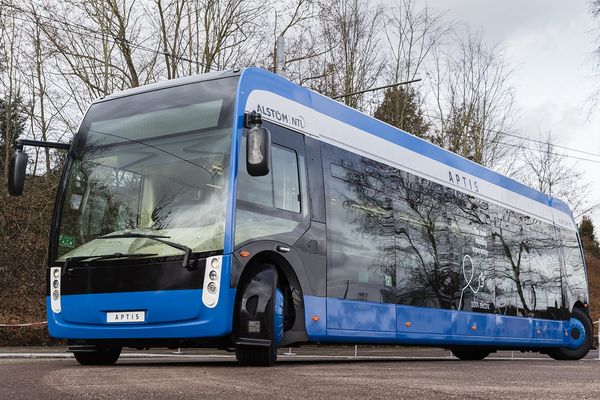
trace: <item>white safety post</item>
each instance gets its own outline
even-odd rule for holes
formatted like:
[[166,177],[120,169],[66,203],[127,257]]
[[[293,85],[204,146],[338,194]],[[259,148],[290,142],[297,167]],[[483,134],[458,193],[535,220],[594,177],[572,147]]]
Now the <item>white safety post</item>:
[[598,325],[598,360],[600,360],[600,320],[596,322]]
[[358,347],[359,346],[355,345],[354,354],[354,358],[357,358],[357,353]]
[[600,360],[600,320],[598,321],[593,322],[594,326],[596,324],[598,324],[598,336],[597,334],[598,340],[598,356],[597,360]]
[[290,356],[296,355],[297,354],[292,352],[292,348],[290,346],[288,352],[283,353],[283,355]]
[[179,354],[177,355],[182,354],[183,354],[183,351],[182,353],[181,348],[178,348],[176,352],[172,353],[175,354]]

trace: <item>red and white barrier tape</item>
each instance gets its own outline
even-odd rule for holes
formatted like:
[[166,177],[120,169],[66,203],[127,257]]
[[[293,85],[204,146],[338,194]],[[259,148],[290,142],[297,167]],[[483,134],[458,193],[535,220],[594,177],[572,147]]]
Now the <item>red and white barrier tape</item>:
[[25,327],[30,326],[43,325],[47,324],[47,320],[42,322],[25,323],[21,324],[0,324],[0,327]]

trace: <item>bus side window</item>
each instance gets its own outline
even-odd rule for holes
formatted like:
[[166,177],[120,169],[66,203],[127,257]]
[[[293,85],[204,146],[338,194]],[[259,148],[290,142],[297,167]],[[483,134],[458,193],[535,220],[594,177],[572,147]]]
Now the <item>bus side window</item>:
[[275,208],[281,209],[297,213],[301,211],[298,169],[298,160],[296,151],[275,145],[273,145],[272,150],[273,179],[274,195],[274,204]]
[[576,232],[563,228],[559,228],[562,244],[564,259],[564,284],[568,303],[566,304],[567,308],[577,300],[586,301],[585,296],[587,292],[587,285],[586,274],[584,266],[580,247]]
[[[272,149],[272,166],[271,171],[268,175],[260,177],[253,177],[247,174],[243,167],[245,164],[245,150],[241,151],[240,164],[240,176],[238,180],[238,199],[262,206],[275,208],[296,213],[300,213],[301,209],[301,200],[299,184],[298,162],[298,158],[297,154],[294,150],[273,144]],[[242,149],[245,149],[245,138],[243,138]]]
[[303,152],[294,148],[286,147],[276,144],[272,145],[271,169],[268,175],[259,177],[253,177],[248,174],[245,167],[245,158],[246,138],[242,137],[238,166],[235,240],[236,246],[249,240],[266,239],[276,240],[292,245],[306,229],[302,227],[308,216],[308,205],[306,174],[302,172],[306,169]]

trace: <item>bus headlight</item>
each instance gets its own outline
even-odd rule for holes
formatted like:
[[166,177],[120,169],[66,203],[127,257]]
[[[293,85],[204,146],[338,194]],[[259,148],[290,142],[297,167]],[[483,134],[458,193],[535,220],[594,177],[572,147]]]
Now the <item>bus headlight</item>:
[[204,282],[202,296],[202,300],[204,305],[210,308],[214,308],[218,302],[220,286],[220,275],[222,263],[222,256],[214,256],[216,257],[211,257],[206,260]]
[[52,267],[54,268],[50,268],[50,288],[51,292],[50,296],[51,308],[54,313],[59,313],[61,310],[61,268],[57,267]]
[[217,289],[216,284],[214,282],[210,282],[207,286],[207,290],[211,293],[215,293]]

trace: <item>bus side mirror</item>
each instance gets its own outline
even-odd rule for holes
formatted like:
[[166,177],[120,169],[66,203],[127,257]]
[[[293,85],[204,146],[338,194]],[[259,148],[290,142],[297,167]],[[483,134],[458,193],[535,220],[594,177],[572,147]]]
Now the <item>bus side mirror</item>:
[[8,190],[10,195],[15,196],[20,196],[23,191],[25,179],[27,162],[28,162],[28,157],[22,148],[17,147],[14,152],[11,158],[9,166],[8,177]]
[[247,133],[246,152],[246,167],[247,171],[250,176],[264,176],[268,174],[270,170],[271,148],[271,142],[270,133],[266,128],[262,128],[262,122],[259,114],[252,113],[251,118],[251,126]]

